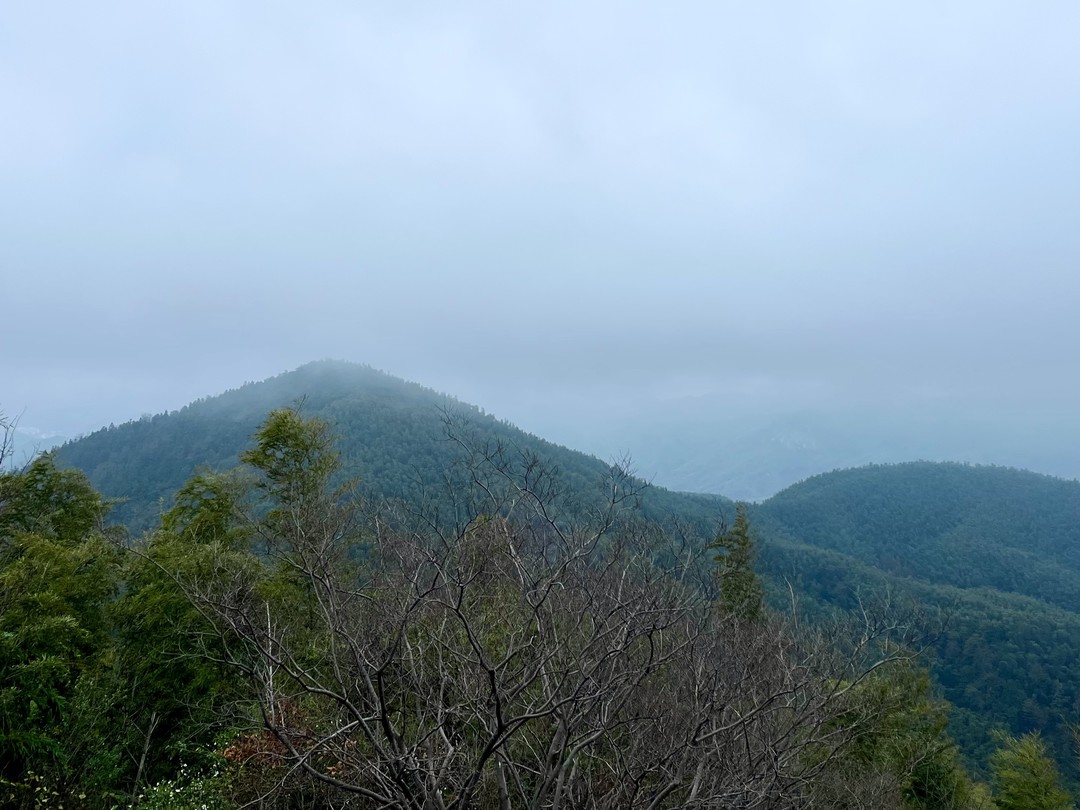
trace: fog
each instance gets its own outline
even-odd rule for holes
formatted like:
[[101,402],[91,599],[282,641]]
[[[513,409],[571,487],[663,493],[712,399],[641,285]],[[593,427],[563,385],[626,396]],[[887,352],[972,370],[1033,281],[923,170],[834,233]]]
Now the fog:
[[[794,418],[846,420],[912,438],[855,454],[863,460],[898,460],[903,453],[1032,466],[1075,476],[1080,467],[1062,447],[1076,432],[1080,214],[1080,57],[1074,45],[1080,7],[1070,3],[764,4],[440,3],[11,3],[0,31],[0,294],[4,326],[0,357],[0,409],[35,430],[71,435],[152,413],[326,356],[364,362],[473,402],[532,431],[603,455],[628,450],[663,481],[679,442],[720,445],[723,431],[743,433]],[[963,442],[941,442],[970,417],[982,426]],[[1028,444],[1057,452],[1056,465],[1023,455]]]

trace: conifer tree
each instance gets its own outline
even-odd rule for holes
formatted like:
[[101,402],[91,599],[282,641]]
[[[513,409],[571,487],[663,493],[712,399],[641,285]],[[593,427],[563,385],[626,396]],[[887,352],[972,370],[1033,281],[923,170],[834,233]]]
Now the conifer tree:
[[762,610],[763,593],[761,584],[752,567],[755,552],[745,503],[737,506],[735,521],[732,526],[721,531],[710,545],[710,549],[716,549],[714,574],[719,587],[720,604],[735,616],[753,621],[760,617]]

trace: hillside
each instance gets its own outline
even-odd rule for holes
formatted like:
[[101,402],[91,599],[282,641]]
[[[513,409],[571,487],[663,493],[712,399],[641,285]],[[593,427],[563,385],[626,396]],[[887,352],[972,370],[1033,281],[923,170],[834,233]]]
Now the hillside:
[[[118,499],[112,518],[137,533],[153,526],[178,489],[197,468],[230,469],[269,410],[302,403],[302,413],[329,422],[349,474],[358,477],[366,494],[380,498],[411,498],[441,484],[441,474],[461,452],[447,437],[446,419],[463,422],[474,441],[505,444],[516,452],[535,453],[559,470],[563,485],[576,492],[589,492],[610,466],[602,460],[544,441],[455,398],[361,365],[321,360],[261,382],[248,384],[214,397],[201,399],[177,411],[105,428],[63,445],[56,453],[58,462],[85,470],[92,484],[108,498]],[[661,488],[649,488],[644,508],[655,516],[691,516],[703,526],[716,526],[727,499],[706,495],[677,495]]]
[[886,590],[942,610],[949,620],[937,646],[933,670],[946,698],[956,706],[952,731],[969,753],[989,750],[989,729],[996,724],[1018,731],[1042,730],[1075,775],[1075,760],[1069,726],[1080,718],[1080,484],[1019,470],[957,464],[921,462],[873,466],[818,475],[784,491],[754,508],[753,517],[768,542],[762,550],[762,568],[773,576],[791,579],[809,599],[825,604],[853,607],[856,593],[873,594]]
[[[809,545],[771,527],[760,530],[763,539],[758,568],[777,588],[776,606],[783,608],[788,598],[787,583],[792,584],[803,617],[820,618],[830,608],[857,610],[861,601],[872,604],[887,595],[900,612],[913,608],[925,613],[931,625],[940,623],[941,631],[928,661],[935,680],[944,696],[953,706],[949,728],[975,770],[983,767],[993,746],[993,729],[1004,728],[1019,734],[1038,730],[1051,744],[1064,771],[1074,779],[1079,777],[1071,728],[1080,714],[1080,615],[1030,597],[984,588],[960,588],[891,575],[847,555]],[[754,521],[762,525],[761,512],[754,512]]]
[[816,476],[781,492],[760,506],[761,521],[810,545],[842,552],[891,575],[962,588],[991,588],[1047,601],[1070,611],[1080,612],[1080,483],[1013,469],[942,463],[918,462],[894,465],[877,465]]
[[[856,605],[856,597],[889,593],[948,615],[946,629],[937,642],[933,673],[945,696],[954,704],[953,730],[974,765],[984,764],[995,725],[1017,733],[1041,729],[1070,775],[1078,776],[1067,725],[1080,717],[1080,484],[1014,470],[953,464],[913,463],[842,471],[813,477],[754,507],[751,515],[760,543],[759,568],[772,584],[778,605],[786,602],[786,580],[795,585],[805,612],[811,616]],[[83,469],[106,497],[122,499],[112,516],[136,532],[153,527],[179,487],[197,467],[231,468],[268,410],[302,401],[303,412],[331,423],[349,474],[359,476],[368,496],[413,499],[437,484],[461,449],[446,440],[446,414],[462,417],[476,441],[503,444],[517,453],[535,454],[559,471],[561,485],[585,501],[609,466],[604,462],[525,433],[466,403],[362,366],[322,361],[161,415],[98,431],[58,449],[58,461]],[[653,517],[679,519],[701,537],[713,531],[732,503],[718,496],[677,493],[654,487],[647,490],[642,508]]]

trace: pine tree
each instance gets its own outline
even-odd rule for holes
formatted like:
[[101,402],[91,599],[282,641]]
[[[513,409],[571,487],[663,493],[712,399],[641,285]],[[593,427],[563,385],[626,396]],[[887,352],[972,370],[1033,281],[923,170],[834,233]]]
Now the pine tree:
[[737,617],[750,620],[757,620],[762,612],[763,593],[761,584],[752,567],[755,551],[745,504],[737,505],[735,521],[730,528],[721,530],[709,547],[716,550],[714,574],[719,586],[719,599],[721,606]]

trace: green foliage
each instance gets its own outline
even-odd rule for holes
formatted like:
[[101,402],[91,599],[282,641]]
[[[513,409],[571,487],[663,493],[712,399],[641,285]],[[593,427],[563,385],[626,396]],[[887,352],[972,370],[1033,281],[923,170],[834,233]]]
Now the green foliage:
[[1002,733],[998,738],[1000,747],[991,755],[990,762],[995,803],[1000,810],[1072,810],[1075,806],[1068,793],[1061,787],[1058,770],[1045,745],[1036,732],[1018,738]]
[[731,527],[720,532],[708,547],[716,552],[714,559],[714,576],[718,584],[721,606],[734,616],[753,621],[761,617],[763,606],[763,592],[761,584],[752,566],[755,554],[746,505],[741,503],[737,505],[736,517]]
[[185,537],[190,543],[203,545],[217,543],[229,548],[241,547],[248,537],[243,530],[235,525],[235,515],[243,495],[243,485],[236,475],[207,471],[196,474],[176,493],[174,506],[161,517],[161,528],[164,533],[176,537]]
[[928,674],[909,665],[896,665],[880,671],[861,685],[855,697],[857,701],[868,702],[879,718],[854,748],[852,757],[861,767],[895,773],[902,775],[901,791],[907,806],[929,810],[961,809],[977,806],[977,792],[960,760],[958,750],[946,733],[948,704],[933,697]]
[[817,476],[788,489],[751,511],[762,536],[761,569],[766,576],[791,580],[808,611],[855,607],[855,593],[891,591],[940,609],[949,619],[935,647],[931,668],[944,696],[955,706],[950,727],[969,764],[981,770],[994,746],[992,730],[999,726],[1018,736],[1037,729],[1069,779],[1080,778],[1068,726],[1080,711],[1080,484],[1014,470],[923,462],[869,467]]
[[116,693],[108,610],[119,584],[119,553],[116,544],[98,531],[107,506],[79,472],[57,470],[50,456],[41,456],[23,472],[0,473],[0,767],[0,776],[10,793],[6,799],[16,807],[49,796],[65,797],[83,791],[106,797],[118,769],[119,754],[108,734]]
[[[957,707],[950,723],[968,762],[982,768],[992,747],[990,729],[1000,724],[1016,735],[1038,729],[1070,779],[1080,777],[1070,746],[1067,724],[1080,710],[1080,485],[1016,471],[959,465],[918,463],[840,472],[812,478],[747,511],[756,532],[759,571],[765,592],[790,605],[784,579],[793,583],[801,610],[809,619],[854,606],[856,590],[893,590],[948,612],[951,619],[937,646],[931,670],[945,697]],[[450,398],[363,367],[325,361],[161,415],[95,433],[56,451],[60,462],[82,467],[106,495],[127,499],[113,513],[133,530],[154,527],[166,512],[165,537],[155,539],[155,553],[180,558],[189,553],[179,537],[215,537],[224,549],[237,551],[253,541],[252,524],[235,521],[236,511],[253,510],[261,519],[282,506],[263,489],[260,504],[243,485],[196,471],[229,469],[269,411],[305,397],[304,414],[327,423],[340,437],[340,467],[329,478],[359,477],[369,501],[400,500],[450,515],[462,505],[435,492],[460,449],[443,440],[445,408],[469,420],[474,446],[501,446],[523,458],[537,456],[560,470],[560,486],[585,502],[607,466],[598,460],[551,445]],[[644,493],[644,515],[688,526],[687,537],[709,530],[726,501],[717,497],[671,493],[655,488]],[[319,437],[296,435],[300,422],[280,416],[265,436],[265,450],[250,450],[256,476],[266,485],[304,455],[289,460],[280,450],[300,438],[317,446]],[[160,601],[161,619],[144,620],[157,639],[166,639],[170,620],[185,624]],[[298,589],[281,569],[272,587]],[[141,595],[152,618],[155,609],[149,593]],[[163,598],[168,583],[159,582],[154,599]]]
[[161,780],[148,787],[137,796],[134,805],[139,810],[230,810],[234,805],[228,798],[229,788],[224,763],[217,763],[207,770],[196,770],[186,763],[182,763],[175,777]]
[[[190,602],[190,587],[221,588],[222,582],[239,586],[260,581],[259,563],[250,552],[250,530],[236,519],[247,507],[243,497],[250,483],[233,474],[205,472],[195,475],[177,494],[176,505],[162,517],[162,527],[134,546],[124,568],[125,591],[113,608],[118,644],[118,659],[132,686],[126,700],[129,714],[136,718],[129,745],[132,759],[141,763],[132,776],[134,789],[141,790],[148,784],[176,785],[176,761],[184,760],[195,765],[206,759],[216,737],[237,723],[233,708],[243,692],[235,671],[221,663],[226,653],[214,625]],[[158,792],[166,797],[171,786]]]
[[33,533],[66,543],[73,543],[100,528],[110,505],[93,489],[84,473],[79,471],[58,469],[53,454],[43,454],[34,460],[24,472],[0,472],[0,541],[21,534]]
[[[209,518],[183,532],[165,533],[153,544],[153,554],[124,554],[119,543],[100,527],[109,506],[78,471],[57,469],[50,455],[39,457],[26,470],[0,474],[0,786],[0,803],[11,806],[110,807],[125,803],[132,789],[149,778],[169,778],[175,771],[176,754],[189,745],[206,745],[222,722],[219,712],[232,680],[185,643],[207,627],[159,563],[174,560],[180,567],[207,566],[211,552],[192,553],[200,547],[189,538],[208,529]],[[203,514],[213,512],[211,499],[202,496]],[[179,506],[173,527],[181,523]]]
[[[160,661],[153,682],[200,682],[203,694],[216,692],[247,712],[238,718],[228,750],[234,781],[226,792],[223,778],[188,780],[183,774],[159,784],[151,794],[159,801],[190,801],[200,791],[241,796],[244,801],[259,801],[304,779],[303,773],[291,778],[276,762],[267,768],[264,733],[238,733],[239,729],[261,723],[252,694],[267,675],[258,645],[268,643],[288,649],[293,664],[302,665],[313,678],[326,665],[329,640],[313,617],[322,608],[312,590],[318,587],[307,574],[356,580],[355,565],[349,558],[352,524],[351,489],[347,483],[334,489],[330,479],[341,469],[328,426],[320,420],[303,418],[296,409],[273,410],[254,435],[254,445],[240,455],[247,468],[227,473],[200,472],[184,487],[147,545],[133,583],[132,602],[144,623],[170,614],[173,629],[160,628],[188,654]],[[229,617],[257,615],[263,624],[253,636],[243,640],[206,614],[207,604],[217,611],[226,605]],[[301,700],[283,697],[283,704],[270,706],[268,711],[300,712]],[[227,724],[205,725],[203,731],[227,731]]]
[[241,461],[252,466],[265,477],[258,485],[285,505],[318,498],[322,493],[330,478],[341,467],[327,424],[321,420],[304,418],[297,409],[287,408],[272,411],[255,435],[256,446],[240,454]]

